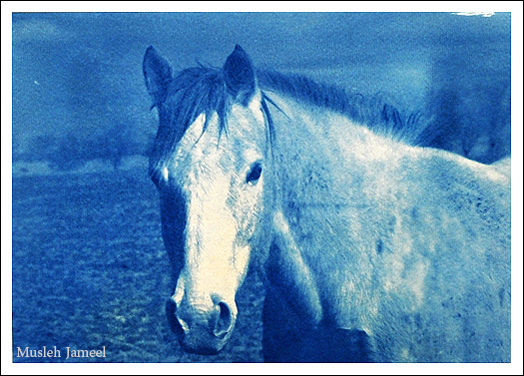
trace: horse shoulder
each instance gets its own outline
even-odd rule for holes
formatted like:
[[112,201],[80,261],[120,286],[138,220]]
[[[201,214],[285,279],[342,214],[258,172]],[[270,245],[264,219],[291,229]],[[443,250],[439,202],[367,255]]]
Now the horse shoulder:
[[[397,319],[394,323],[382,322],[385,317],[375,318],[371,327],[376,335],[377,347],[385,349],[388,359],[402,361],[504,361],[508,359],[507,344],[509,321],[509,232],[508,183],[505,176],[496,172],[492,166],[483,165],[440,151],[429,150],[409,160],[412,182],[402,182],[408,188],[399,204],[394,239],[374,262],[377,271],[375,291],[383,298],[377,311],[385,311]],[[477,348],[471,346],[472,335],[477,341]],[[442,350],[438,353],[434,352],[435,345]],[[387,338],[395,338],[394,344]]]

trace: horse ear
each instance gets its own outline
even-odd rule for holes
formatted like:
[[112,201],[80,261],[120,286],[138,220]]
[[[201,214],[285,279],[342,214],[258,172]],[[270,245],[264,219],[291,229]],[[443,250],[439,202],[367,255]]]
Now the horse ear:
[[227,59],[223,67],[224,78],[227,87],[229,91],[235,99],[246,106],[255,93],[256,89],[256,81],[255,70],[251,61],[247,53],[237,44],[234,50]]
[[153,100],[155,105],[164,102],[166,95],[168,86],[172,79],[172,69],[168,61],[160,55],[158,53],[151,45],[146,51],[143,62],[143,70],[147,89]]

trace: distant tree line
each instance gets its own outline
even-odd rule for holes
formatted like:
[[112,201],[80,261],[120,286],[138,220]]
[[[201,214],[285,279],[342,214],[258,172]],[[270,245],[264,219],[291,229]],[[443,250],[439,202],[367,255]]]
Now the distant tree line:
[[59,136],[51,135],[38,135],[30,140],[25,150],[13,149],[13,161],[19,160],[31,162],[40,161],[47,161],[50,167],[57,170],[72,170],[81,167],[89,160],[100,159],[108,160],[115,170],[119,168],[124,157],[134,155],[148,155],[148,145],[139,140],[132,128],[127,127],[123,124],[119,124],[95,135],[82,135],[77,132],[71,131]]

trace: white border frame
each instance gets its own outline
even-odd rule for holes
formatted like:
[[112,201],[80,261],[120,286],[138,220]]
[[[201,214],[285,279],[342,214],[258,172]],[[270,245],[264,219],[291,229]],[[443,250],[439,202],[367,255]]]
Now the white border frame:
[[297,8],[296,2],[88,2],[19,2],[5,1],[1,3],[2,59],[1,168],[1,199],[2,297],[1,374],[88,374],[102,372],[112,374],[125,374],[130,375],[154,372],[160,374],[265,374],[269,373],[288,374],[382,374],[403,375],[426,374],[523,374],[523,330],[522,321],[523,313],[522,296],[523,268],[522,241],[523,155],[522,76],[523,56],[522,24],[523,8],[521,2],[361,2],[312,2],[300,3],[303,11],[332,12],[375,12],[378,8],[382,11],[441,12],[512,12],[512,169],[512,363],[508,364],[299,364],[258,364],[254,365],[230,364],[114,364],[110,363],[96,364],[24,364],[12,362],[12,291],[11,286],[12,272],[11,214],[12,194],[11,128],[12,58],[12,12],[123,12],[158,12],[174,11],[179,12],[219,11],[252,12],[294,12]]

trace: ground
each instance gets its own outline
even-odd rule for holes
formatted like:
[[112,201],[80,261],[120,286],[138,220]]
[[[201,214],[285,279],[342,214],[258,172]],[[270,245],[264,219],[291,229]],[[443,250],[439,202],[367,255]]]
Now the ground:
[[[261,308],[264,289],[256,273],[250,273],[237,298],[239,317],[234,334],[224,351],[216,356],[197,356],[183,353],[168,326],[164,311],[164,304],[171,291],[168,259],[161,240],[159,206],[156,191],[143,169],[137,168],[127,171],[13,177],[13,230],[12,234],[13,286],[13,361],[20,362],[100,361],[106,362],[263,362],[261,342],[262,337]],[[42,347],[63,349],[61,358],[16,358],[17,348],[43,349]],[[106,347],[106,358],[65,358],[65,348],[96,350]]]

